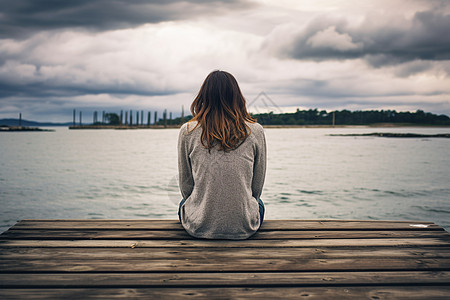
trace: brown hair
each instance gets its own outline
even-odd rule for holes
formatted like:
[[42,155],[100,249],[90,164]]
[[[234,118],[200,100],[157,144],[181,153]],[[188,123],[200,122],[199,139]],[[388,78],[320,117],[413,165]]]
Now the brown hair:
[[200,125],[202,129],[201,140],[204,147],[208,149],[213,148],[217,143],[219,146],[219,150],[228,151],[236,148],[247,138],[250,133],[246,122],[253,123],[257,121],[251,117],[246,108],[246,103],[236,80],[230,73],[223,71],[213,71],[205,79],[199,91],[190,108],[193,117],[192,121],[197,121],[196,127]]

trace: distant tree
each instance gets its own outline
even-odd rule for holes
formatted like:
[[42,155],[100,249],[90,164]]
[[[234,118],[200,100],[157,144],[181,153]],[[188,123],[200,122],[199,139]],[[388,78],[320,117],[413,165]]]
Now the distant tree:
[[110,125],[120,125],[120,118],[118,114],[114,113],[106,113],[105,115],[106,123]]

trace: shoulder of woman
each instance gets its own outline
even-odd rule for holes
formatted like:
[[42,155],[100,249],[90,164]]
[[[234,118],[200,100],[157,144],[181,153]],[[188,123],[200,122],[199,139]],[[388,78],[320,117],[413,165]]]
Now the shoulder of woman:
[[190,121],[183,124],[180,129],[180,133],[184,134],[188,134],[192,132],[196,127],[197,125],[197,121]]
[[264,130],[262,126],[258,123],[247,123],[252,133],[253,131],[255,134],[259,134],[264,133]]

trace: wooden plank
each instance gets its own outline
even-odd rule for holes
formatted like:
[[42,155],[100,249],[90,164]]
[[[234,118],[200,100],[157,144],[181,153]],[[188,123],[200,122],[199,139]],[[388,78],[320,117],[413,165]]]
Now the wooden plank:
[[196,248],[185,248],[181,249],[171,248],[152,248],[150,252],[147,248],[93,248],[89,249],[81,248],[25,248],[5,247],[0,249],[0,260],[22,259],[27,260],[34,259],[49,260],[47,259],[66,260],[76,259],[91,260],[107,259],[116,260],[155,259],[200,259],[210,257],[214,257],[218,259],[250,258],[257,259],[263,258],[267,259],[286,258],[294,257],[307,259],[312,258],[332,259],[341,258],[351,258],[356,257],[369,259],[380,258],[414,258],[418,259],[423,258],[450,258],[450,248],[442,247],[421,249],[415,248],[394,248],[390,247],[386,248],[371,248],[367,247],[353,248],[328,248],[324,247],[318,248],[279,248],[275,250],[272,248],[267,249],[261,248],[257,250],[244,248],[229,248],[225,251],[220,248],[208,248],[199,250]]
[[408,272],[334,272],[270,273],[154,273],[146,274],[102,273],[94,274],[90,273],[80,274],[0,274],[0,288],[16,288],[20,287],[27,288],[39,287],[66,288],[75,287],[79,288],[100,287],[106,288],[111,287],[184,287],[205,286],[205,282],[212,287],[242,287],[295,286],[299,287],[316,286],[393,285],[450,285],[450,272],[406,271]]
[[[441,227],[431,222],[403,221],[371,221],[347,220],[265,220],[260,230],[262,231],[283,230],[443,230]],[[183,230],[181,224],[176,220],[22,220],[12,227],[11,230],[20,229],[46,229],[48,230],[55,229],[114,229],[153,230]]]
[[[115,240],[126,239],[136,239],[151,240],[164,239],[169,240],[192,239],[185,231],[153,230],[139,231],[133,230],[71,230],[67,229],[63,230],[47,230],[39,229],[37,230],[9,230],[0,235],[0,239],[37,239],[54,240],[69,239],[73,240],[78,239],[111,239]],[[404,230],[398,231],[364,231],[349,230],[345,231],[266,231],[255,234],[251,239],[259,239],[263,240],[272,239],[339,239],[384,238],[415,238],[438,237],[445,237],[450,238],[450,234],[445,231],[437,231],[433,230],[429,231],[408,231]]]
[[23,272],[137,272],[235,272],[269,272],[274,271],[278,272],[309,271],[335,271],[400,270],[450,270],[450,259],[446,258],[394,259],[390,258],[368,259],[355,258],[337,259],[309,259],[297,258],[275,259],[246,259],[237,258],[232,260],[226,259],[218,259],[213,257],[200,259],[146,260],[48,260],[3,260],[0,264],[0,273]]
[[50,240],[73,239],[114,239],[118,240],[123,239],[168,239],[172,240],[187,239],[194,239],[186,233],[188,232],[177,230],[178,231],[170,230],[103,230],[98,230],[86,229],[72,230],[68,229],[60,230],[54,230],[39,229],[35,230],[9,230],[0,235],[0,239],[43,239]]
[[322,220],[318,221],[288,220],[268,220],[263,223],[261,229],[264,230],[325,230],[370,230],[408,230],[412,229],[421,230],[427,229],[429,230],[434,229],[439,230],[443,230],[441,227],[431,222],[403,221],[372,221],[350,220]]
[[10,239],[0,240],[0,247],[31,247],[35,248],[44,247],[107,247],[134,248],[138,247],[149,248],[157,248],[161,247],[180,248],[198,247],[203,248],[265,248],[300,247],[420,247],[430,247],[449,246],[449,238],[380,238],[378,239],[329,239],[283,240],[242,240],[238,241],[220,240],[203,240],[199,239],[181,240],[18,240]]
[[435,286],[381,287],[304,287],[254,288],[122,288],[98,289],[94,288],[90,289],[44,289],[0,289],[0,297],[6,299],[115,299],[119,298],[124,299],[203,299],[293,299],[324,300],[349,299],[352,300],[371,299],[375,300],[392,299],[406,300],[427,299],[437,299],[448,300],[450,293],[450,287],[440,286]]

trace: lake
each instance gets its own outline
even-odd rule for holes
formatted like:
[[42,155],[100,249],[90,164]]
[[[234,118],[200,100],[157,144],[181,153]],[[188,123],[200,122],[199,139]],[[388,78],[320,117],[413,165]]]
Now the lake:
[[[448,133],[450,128],[432,128],[410,127],[386,128],[349,127],[343,128],[265,128],[268,150],[268,168],[262,198],[266,206],[266,219],[343,219],[432,221],[450,230],[450,138],[402,138],[329,136],[329,134],[344,134],[380,132],[423,133],[427,134]],[[177,184],[177,129],[113,130],[70,130],[66,128],[53,128],[56,132],[0,132],[0,231],[4,231],[21,219],[176,219],[178,202],[182,199]]]

